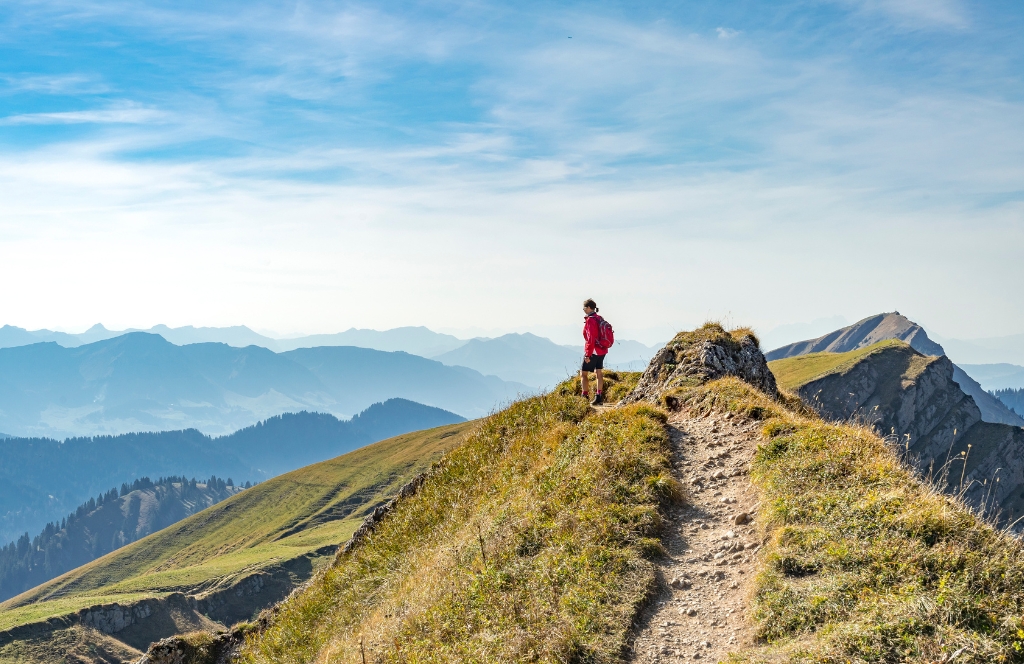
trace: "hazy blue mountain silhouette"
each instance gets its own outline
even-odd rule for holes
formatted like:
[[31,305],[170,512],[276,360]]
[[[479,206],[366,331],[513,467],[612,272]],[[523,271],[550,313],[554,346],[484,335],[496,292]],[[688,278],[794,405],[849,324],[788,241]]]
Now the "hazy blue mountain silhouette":
[[285,411],[316,410],[346,417],[380,401],[399,396],[471,417],[484,415],[497,405],[525,391],[525,387],[409,354],[343,347],[315,348],[279,354],[259,346],[238,348],[215,342],[177,346],[156,334],[131,333],[68,349],[52,342],[0,349],[0,430],[11,435],[61,437],[193,428],[212,434],[225,434]]
[[973,365],[965,364],[962,368],[971,376],[977,379],[981,386],[986,390],[991,391],[1007,389],[1024,389],[1024,366],[1005,363],[995,364],[977,364]]
[[312,335],[289,339],[279,339],[274,341],[281,350],[327,346],[351,346],[386,351],[400,351],[429,358],[454,349],[467,342],[451,335],[434,332],[423,326],[407,326],[382,331],[352,328],[341,333]]
[[[352,412],[367,400],[378,401],[384,398],[397,397],[447,409],[471,417],[486,415],[494,406],[533,391],[525,385],[482,374],[466,367],[445,365],[437,361],[402,352],[385,352],[341,345],[298,349],[280,354],[312,372],[337,400],[337,407],[344,412]],[[471,408],[458,409],[444,404],[476,404]],[[478,404],[489,404],[482,408]]]
[[[584,348],[559,345],[546,338],[528,333],[513,333],[490,339],[475,338],[456,349],[432,358],[450,365],[457,365],[471,368],[485,374],[492,374],[504,379],[524,383],[536,388],[548,388],[579,371]],[[643,370],[653,355],[654,350],[638,342],[627,340],[615,342],[606,360],[606,367],[612,369]]]
[[578,350],[556,344],[546,338],[527,333],[519,334],[513,333],[490,339],[473,339],[458,348],[433,358],[446,364],[468,367],[485,374],[491,374],[539,388],[548,388],[578,371],[582,356],[582,347]]
[[49,521],[57,520],[90,497],[136,478],[178,475],[201,478],[213,475],[232,479],[237,483],[262,480],[316,462],[329,459],[379,440],[411,431],[459,422],[464,419],[456,414],[402,399],[394,399],[372,405],[351,420],[339,420],[330,414],[305,412],[281,414],[223,437],[208,437],[195,429],[72,438],[61,441],[44,438],[13,438],[0,440],[0,545],[26,532],[36,533]]
[[451,335],[434,332],[423,326],[401,327],[383,331],[352,328],[341,333],[309,335],[291,338],[279,339],[260,334],[245,326],[215,327],[200,327],[186,326],[174,328],[160,324],[145,330],[135,329],[120,331],[109,330],[99,323],[85,332],[76,334],[41,329],[32,331],[8,325],[0,327],[0,348],[16,347],[47,341],[52,341],[69,348],[117,337],[134,332],[146,332],[159,335],[175,345],[203,343],[222,343],[240,348],[254,345],[278,352],[300,348],[323,346],[354,346],[385,351],[402,351],[425,357],[430,357],[452,350],[466,342]]

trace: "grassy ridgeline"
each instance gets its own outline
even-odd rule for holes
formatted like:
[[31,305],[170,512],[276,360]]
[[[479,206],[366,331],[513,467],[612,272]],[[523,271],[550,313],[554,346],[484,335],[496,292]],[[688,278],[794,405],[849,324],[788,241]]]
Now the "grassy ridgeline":
[[809,415],[768,399],[736,379],[725,379],[675,395],[687,406],[698,411],[731,411],[756,415],[765,420],[765,443],[760,446],[752,465],[752,479],[762,496],[759,520],[767,541],[753,599],[753,613],[763,645],[733,658],[733,662],[950,662],[985,662],[1024,662],[1024,550],[1019,542],[986,524],[955,500],[924,485],[879,437],[866,428],[827,424]]
[[874,354],[883,354],[886,350],[907,348],[911,355],[908,344],[895,339],[882,341],[856,350],[840,353],[822,352],[795,356],[770,362],[769,366],[776,377],[780,388],[792,391],[829,374],[842,373],[855,365],[867,356]]
[[360,640],[369,662],[564,661],[618,662],[633,616],[654,582],[654,568],[647,558],[659,552],[660,502],[679,498],[679,488],[671,476],[663,412],[650,406],[632,406],[596,414],[568,383],[551,394],[519,402],[489,418],[465,443],[441,460],[416,496],[401,502],[365,543],[346,553],[305,591],[286,602],[268,630],[248,641],[243,662],[361,662]]

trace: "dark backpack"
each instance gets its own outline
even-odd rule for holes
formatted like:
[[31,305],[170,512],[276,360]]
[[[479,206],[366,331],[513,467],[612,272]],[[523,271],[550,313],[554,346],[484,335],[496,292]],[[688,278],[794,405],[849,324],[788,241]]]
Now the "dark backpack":
[[598,314],[598,331],[595,343],[599,348],[608,349],[614,344],[614,331],[612,325],[600,316]]

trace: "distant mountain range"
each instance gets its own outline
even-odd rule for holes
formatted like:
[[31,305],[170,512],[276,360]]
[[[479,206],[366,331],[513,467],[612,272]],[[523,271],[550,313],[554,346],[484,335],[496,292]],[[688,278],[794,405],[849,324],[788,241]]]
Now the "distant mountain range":
[[144,476],[230,477],[236,482],[261,481],[293,469],[336,456],[398,434],[464,421],[453,413],[401,399],[394,399],[372,406],[347,422],[328,414],[304,412],[280,415],[223,437],[211,438],[194,429],[69,439],[13,438],[0,441],[0,545],[15,539],[25,532],[37,532],[48,522],[61,518],[76,506],[112,486]]
[[456,348],[466,342],[451,335],[436,333],[424,327],[403,327],[382,331],[353,328],[341,333],[311,335],[279,339],[260,334],[245,326],[215,327],[200,327],[186,326],[174,328],[164,325],[157,325],[148,329],[109,330],[98,323],[85,332],[76,334],[41,329],[32,331],[8,325],[0,326],[0,348],[23,346],[46,341],[52,341],[64,347],[75,347],[113,338],[135,332],[146,332],[159,335],[173,344],[182,345],[201,343],[222,343],[236,347],[259,346],[276,352],[319,346],[353,346],[385,351],[401,351],[425,357],[431,357]]
[[[434,358],[448,365],[466,366],[485,374],[492,374],[502,378],[543,389],[552,387],[559,382],[578,373],[584,348],[559,345],[545,338],[528,333],[520,334],[513,333],[490,339],[473,339],[455,349]],[[624,370],[643,370],[656,350],[635,341],[623,340],[615,342],[606,360],[606,368]]]
[[966,340],[958,339],[942,339],[942,343],[951,358],[962,365],[973,364],[986,364],[1009,363],[1020,365],[1024,365],[1024,333],[1006,336]]
[[[770,361],[817,352],[842,353],[867,347],[884,340],[893,339],[903,341],[922,354],[930,356],[942,356],[946,354],[942,346],[930,339],[923,328],[897,312],[891,312],[866,318],[854,324],[834,331],[819,338],[793,343],[771,351],[765,357]],[[984,390],[978,382],[954,364],[953,369],[953,380],[960,385],[961,389],[973,398],[981,412],[982,420],[986,422],[1024,426],[1024,419],[995,397]]]
[[993,395],[1018,414],[1024,416],[1024,389],[1002,389],[993,391]]
[[[6,325],[0,329],[0,348],[18,347],[50,340],[64,347],[72,348],[137,332],[155,333],[175,345],[219,343],[240,348],[257,346],[280,353],[298,349],[333,346],[349,346],[389,352],[401,351],[414,355],[438,360],[449,366],[462,366],[536,389],[550,387],[578,369],[584,347],[559,345],[546,338],[531,334],[509,334],[494,338],[460,339],[452,335],[437,333],[423,327],[403,327],[382,331],[353,328],[344,332],[278,339],[259,334],[244,326],[218,328],[189,326],[176,328],[160,325],[144,330],[111,331],[98,324],[80,335],[46,330],[31,331]],[[642,370],[657,349],[634,341],[623,339],[617,341],[608,360],[609,368],[624,370]]]
[[212,435],[226,434],[273,415],[310,409],[345,417],[390,398],[404,398],[472,418],[486,414],[496,406],[531,390],[526,386],[402,352],[385,352],[355,347],[322,347],[278,353],[256,346],[237,348],[216,342],[177,346],[152,333],[133,333],[68,349],[52,342],[0,349],[0,431],[16,436],[62,437],[195,428]]
[[985,390],[992,391],[1006,389],[1024,389],[1024,366],[1004,363],[996,364],[968,364],[962,365],[964,370],[977,380]]

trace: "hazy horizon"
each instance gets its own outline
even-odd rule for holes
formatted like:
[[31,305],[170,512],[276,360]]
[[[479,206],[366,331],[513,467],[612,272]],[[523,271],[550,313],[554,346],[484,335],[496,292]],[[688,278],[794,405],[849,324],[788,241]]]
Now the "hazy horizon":
[[[407,327],[424,327],[435,333],[451,335],[463,340],[478,338],[494,338],[513,333],[520,334],[527,333],[546,338],[561,345],[574,346],[581,345],[581,324],[571,324],[486,328],[477,326],[461,327],[433,327],[420,324],[402,325],[391,328],[375,328],[357,325],[336,329],[283,333],[242,323],[221,326],[193,325],[167,326],[173,328],[187,327],[202,328],[218,328],[245,327],[258,334],[277,340],[287,340],[311,336],[337,334],[352,330],[366,330],[381,332]],[[766,349],[793,342],[817,337],[860,320],[839,315],[787,323],[772,327],[752,326],[762,338]],[[702,320],[687,327],[662,326],[658,328],[640,328],[616,325],[618,338],[636,341],[651,346],[663,344],[678,331],[692,328],[706,321]],[[112,333],[133,330],[147,331],[164,323],[145,326],[135,325],[118,329],[100,322],[85,326],[71,327],[29,328],[9,322],[0,323],[29,330],[40,329],[79,335],[99,324]],[[940,342],[947,340],[972,341],[1017,335],[984,335],[965,337],[954,337],[908,315],[910,319],[924,327],[932,338]],[[742,320],[726,319],[725,324],[746,325]]]

